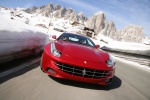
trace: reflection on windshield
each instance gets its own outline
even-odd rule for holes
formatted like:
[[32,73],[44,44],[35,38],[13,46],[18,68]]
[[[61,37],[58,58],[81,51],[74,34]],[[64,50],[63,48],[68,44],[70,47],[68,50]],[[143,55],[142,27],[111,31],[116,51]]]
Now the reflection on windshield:
[[95,47],[95,45],[93,41],[86,37],[75,34],[65,33],[63,33],[63,34],[59,36],[57,40],[61,40],[75,43],[84,45],[88,46]]

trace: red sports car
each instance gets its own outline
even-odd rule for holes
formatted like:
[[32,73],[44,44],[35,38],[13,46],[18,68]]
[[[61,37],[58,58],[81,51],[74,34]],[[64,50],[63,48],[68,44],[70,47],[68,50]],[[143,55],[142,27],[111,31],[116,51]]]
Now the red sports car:
[[115,62],[111,56],[106,52],[98,49],[99,47],[99,45],[95,45],[93,41],[87,37],[85,36],[80,35],[71,33],[63,33],[56,39],[56,36],[53,36],[56,40],[55,41],[51,42],[44,47],[44,51],[42,55],[41,64],[41,69],[48,74],[54,77],[61,78],[78,81],[92,83],[104,85],[110,84],[114,75],[115,69]]

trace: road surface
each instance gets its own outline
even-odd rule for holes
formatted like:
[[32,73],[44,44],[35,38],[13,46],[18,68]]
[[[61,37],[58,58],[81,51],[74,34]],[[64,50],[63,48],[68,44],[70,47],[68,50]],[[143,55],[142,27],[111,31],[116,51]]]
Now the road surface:
[[41,71],[39,67],[40,63],[40,61],[29,66],[9,75],[2,78],[0,78],[0,100],[150,100],[150,72],[133,67],[133,65],[126,64],[122,62],[118,61],[116,61],[116,71],[115,76],[111,84],[107,86],[103,86],[92,84],[78,82],[60,79],[57,79],[49,76]]

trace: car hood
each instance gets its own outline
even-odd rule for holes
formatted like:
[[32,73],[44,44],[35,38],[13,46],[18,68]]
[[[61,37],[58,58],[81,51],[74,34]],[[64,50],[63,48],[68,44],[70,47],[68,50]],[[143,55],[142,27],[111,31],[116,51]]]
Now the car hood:
[[57,49],[64,55],[74,58],[82,60],[85,60],[95,62],[100,62],[105,61],[107,60],[109,56],[107,55],[109,54],[103,51],[92,47],[86,46],[79,44],[69,42],[61,41],[56,41],[54,42]]

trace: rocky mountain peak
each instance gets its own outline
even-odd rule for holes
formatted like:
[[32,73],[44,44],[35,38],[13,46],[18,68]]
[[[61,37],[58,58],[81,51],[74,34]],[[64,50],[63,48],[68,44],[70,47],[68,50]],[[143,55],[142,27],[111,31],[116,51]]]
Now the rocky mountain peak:
[[58,4],[56,4],[54,8],[55,11],[60,9],[62,7]]
[[68,8],[66,12],[66,13],[70,14],[74,11],[73,10],[72,8]]
[[65,7],[61,7],[61,9],[57,10],[54,14],[54,15],[56,18],[60,18],[64,17],[66,12],[66,8]]
[[50,11],[54,10],[54,5],[53,7],[52,3],[50,3],[47,5],[47,9],[52,10]]
[[74,21],[79,21],[83,23],[86,21],[87,21],[88,18],[87,17],[82,14],[84,13],[79,13],[79,14],[71,8],[67,9],[64,7],[62,7],[58,4],[57,3],[54,7],[52,3],[47,4],[49,5],[40,6],[42,7],[37,7],[29,8],[25,10],[27,13],[35,13],[42,14],[44,16],[49,17],[50,15],[50,13],[54,13],[54,17],[58,18],[62,18],[67,19]]
[[70,18],[70,14],[74,11],[72,10],[74,9],[70,8],[69,9],[68,8],[64,17],[65,20]]
[[94,16],[103,15],[104,15],[104,12],[100,11],[98,13],[97,11],[94,15]]
[[142,38],[144,38],[144,28],[141,26],[131,25],[129,25],[127,26],[122,29],[118,31],[118,34],[120,34],[121,41],[131,42],[135,42],[140,43],[142,42]]
[[99,31],[102,31],[105,27],[106,18],[104,13],[100,12],[98,12],[94,14],[87,22],[87,27],[94,29],[96,33],[99,33]]
[[84,24],[85,22],[86,24],[86,26],[91,29],[95,29],[93,30],[98,34],[102,34],[111,38],[115,40],[121,41],[134,42],[141,42],[143,37],[144,37],[144,28],[140,26],[133,25],[129,25],[126,27],[120,30],[116,30],[116,27],[114,22],[112,21],[108,21],[106,18],[105,13],[101,11],[97,12],[92,16],[89,18],[83,15],[83,12],[78,13],[71,8],[66,9],[65,7],[62,7],[58,4],[57,3],[54,7],[52,3],[48,3],[50,4],[39,7],[35,7],[29,8],[25,10],[28,13],[35,13],[42,14],[44,16],[49,17],[51,14],[52,12],[54,15],[54,17],[59,18],[64,18],[66,20],[68,19],[72,21],[77,21]]

